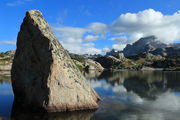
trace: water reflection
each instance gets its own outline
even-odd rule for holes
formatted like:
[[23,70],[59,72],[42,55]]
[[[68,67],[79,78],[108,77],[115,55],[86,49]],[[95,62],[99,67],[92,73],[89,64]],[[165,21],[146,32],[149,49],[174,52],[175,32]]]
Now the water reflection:
[[11,108],[13,100],[13,96],[12,89],[10,83],[10,76],[0,76],[0,115],[3,119],[24,120],[39,120],[43,119],[48,120],[179,120],[180,116],[180,72],[174,72],[152,71],[116,71],[112,72],[106,71],[102,73],[92,72],[84,74],[88,79],[91,85],[101,96],[103,101],[99,102],[100,107],[97,111],[65,113],[48,114],[46,113],[35,113],[29,112],[25,110],[19,109],[14,105],[12,111]]
[[117,99],[112,101],[111,100],[113,98],[108,98],[109,100],[106,100],[102,103],[101,104],[102,107],[98,110],[92,118],[94,119],[103,120],[179,120],[180,114],[179,116],[180,104],[180,97],[175,95],[174,93],[168,92],[159,96],[156,100],[152,101],[145,99],[141,99],[141,103],[137,102],[131,103],[133,102],[125,103]]
[[[8,119],[11,113],[11,109],[13,100],[13,95],[12,88],[10,84],[10,75],[0,75],[0,116],[0,120],[3,119],[2,120],[6,119],[4,120]],[[4,117],[2,118],[1,117],[2,115]]]
[[92,118],[100,120],[102,119],[105,120],[179,120],[180,114],[179,116],[180,104],[180,95],[179,91],[180,85],[180,72],[174,72],[152,71],[117,71],[113,72],[105,72],[95,79],[90,79],[90,83],[103,98],[103,102],[101,103],[101,107],[95,114]]
[[39,113],[31,112],[27,110],[20,108],[19,107],[19,106],[15,104],[17,103],[14,103],[13,106],[11,114],[11,118],[14,120],[90,120],[90,119],[93,115],[94,111],[86,111],[82,112],[84,111],[77,112],[55,113]]
[[144,98],[154,99],[160,94],[168,90],[179,91],[180,91],[180,72],[172,72],[154,71],[117,71],[113,72],[105,71],[98,77],[97,77],[96,81],[98,80],[102,82],[98,83],[95,83],[97,84],[95,85],[104,83],[103,87],[102,88],[106,87],[109,85],[113,86],[112,90],[117,88],[117,85],[125,87],[127,91],[132,91],[136,93],[140,96]]
[[83,74],[87,79],[95,79],[103,73],[102,71],[88,70],[89,71],[84,71]]
[[11,83],[11,79],[9,73],[8,75],[4,74],[5,75],[0,75],[0,84],[5,83]]

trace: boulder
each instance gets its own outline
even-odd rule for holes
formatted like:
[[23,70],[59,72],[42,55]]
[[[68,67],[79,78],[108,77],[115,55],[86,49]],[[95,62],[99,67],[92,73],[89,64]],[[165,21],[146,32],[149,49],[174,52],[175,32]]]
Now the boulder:
[[105,68],[107,69],[111,69],[118,66],[121,62],[121,60],[113,56],[112,56],[108,55],[110,56],[105,56],[99,57],[96,59],[95,60],[99,63]]
[[43,17],[41,12],[37,10],[29,10],[26,14],[19,33],[18,34],[17,43],[17,47],[15,55],[13,62],[11,73],[12,81],[12,85],[15,97],[15,101],[19,103],[19,105],[37,110],[44,110],[48,112],[54,112],[69,111],[89,109],[94,109],[98,108],[97,101],[101,99],[96,92],[91,88],[89,84],[71,59],[69,55],[65,50],[52,32],[51,29],[46,21]]
[[85,69],[89,71],[92,70],[99,71],[103,71],[104,69],[101,65],[101,64],[93,60],[89,59],[88,58],[85,62]]

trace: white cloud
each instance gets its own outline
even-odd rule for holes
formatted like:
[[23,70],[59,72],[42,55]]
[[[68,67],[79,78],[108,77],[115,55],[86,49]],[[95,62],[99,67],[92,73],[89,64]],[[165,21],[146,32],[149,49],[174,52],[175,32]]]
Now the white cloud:
[[81,39],[83,34],[87,32],[87,30],[83,28],[73,27],[57,27],[59,28],[54,28],[54,30],[58,33],[58,37],[62,38],[63,39],[67,39],[64,41],[62,41],[68,43],[68,42],[72,43],[73,42],[78,42],[76,41],[80,42],[83,40]]
[[86,43],[82,45],[85,47],[89,47],[87,48],[92,47],[94,46],[94,43]]
[[113,44],[112,47],[113,49],[120,50],[120,51],[124,49],[126,46],[126,44]]
[[[86,28],[70,27],[57,27],[59,28],[54,28],[55,31],[57,36],[64,47],[66,49],[72,53],[81,54],[101,54],[102,51],[101,50],[94,47],[94,43],[90,42],[91,41],[97,40],[98,38],[98,36],[88,35],[85,36],[85,39],[83,38],[84,34],[89,32],[90,31]],[[82,42],[87,42],[87,41],[91,43],[84,43]]]
[[105,34],[106,33],[108,29],[107,25],[99,22],[93,22],[95,23],[91,23],[88,28],[90,32],[98,34]]
[[85,36],[84,40],[87,41],[95,41],[100,38],[99,36],[95,35],[96,36],[92,35],[89,35]]
[[6,5],[11,7],[18,6],[24,4],[25,4],[32,1],[33,0],[16,0],[12,2],[8,2]]
[[[105,35],[107,31],[107,25],[102,23],[94,22],[96,23],[91,23],[87,28],[69,27],[55,27],[53,28],[56,33],[57,36],[60,40],[64,47],[64,48],[73,53],[82,54],[101,54],[102,52],[102,50],[94,47],[94,43],[92,43],[93,42],[101,38],[101,39],[105,38]],[[85,43],[87,42],[91,42],[91,43]]]
[[[123,48],[127,45],[125,44],[130,44],[134,42],[143,37],[154,35],[161,41],[165,43],[172,43],[173,41],[180,40],[180,12],[177,12],[171,15],[165,15],[162,13],[158,11],[156,11],[152,9],[149,9],[135,13],[129,13],[121,14],[118,19],[117,19],[109,25],[102,23],[98,22],[90,23],[86,28],[70,27],[59,27],[55,28],[56,34],[57,32],[58,37],[65,48],[74,53],[82,54],[90,52],[92,54],[102,53],[111,49],[100,45],[97,45],[101,47],[105,47],[102,49],[97,49],[94,44],[96,40],[101,39],[108,40],[114,41],[116,43],[112,43],[112,48],[116,49],[117,50],[123,50]],[[103,40],[102,40],[101,44],[102,42],[104,45]],[[92,43],[87,43],[87,42],[91,42]],[[104,46],[108,46],[110,45],[106,45]],[[110,42],[105,42],[108,43]]]
[[107,52],[111,51],[111,49],[107,47],[104,47],[102,50],[102,52],[106,53]]
[[101,54],[102,52],[102,50],[101,49],[97,49],[97,48],[92,47],[90,48],[86,48],[82,50],[84,50],[84,54]]
[[125,36],[122,36],[118,37],[114,37],[110,38],[110,40],[115,41],[119,43],[126,43],[128,40],[129,39]]
[[16,43],[16,41],[0,41],[0,44],[13,45],[17,44]]
[[119,18],[112,23],[111,28],[110,27],[112,33],[123,35],[129,35],[127,42],[127,43],[131,43],[138,39],[142,37],[145,37],[151,35],[155,35],[161,41],[167,43],[171,43],[176,40],[180,40],[180,16],[180,12],[177,12],[172,15],[163,15],[161,12],[153,10],[154,9],[146,9],[148,10],[141,11],[137,13],[128,13],[120,15]]

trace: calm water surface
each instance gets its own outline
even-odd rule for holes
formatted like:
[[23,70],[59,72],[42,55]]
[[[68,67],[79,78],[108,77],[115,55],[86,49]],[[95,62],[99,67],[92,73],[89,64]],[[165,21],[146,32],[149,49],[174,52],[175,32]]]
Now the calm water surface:
[[58,113],[50,114],[30,113],[22,111],[17,110],[17,108],[13,107],[13,94],[11,85],[10,80],[10,76],[0,75],[0,120],[7,120],[11,119],[16,120],[180,120],[180,72],[174,72],[152,71],[117,71],[115,72],[109,72],[97,73],[91,72],[88,74],[84,74],[88,79],[91,85],[99,94],[102,98],[102,101],[98,104],[100,104],[100,108],[96,111],[77,112],[69,113]]

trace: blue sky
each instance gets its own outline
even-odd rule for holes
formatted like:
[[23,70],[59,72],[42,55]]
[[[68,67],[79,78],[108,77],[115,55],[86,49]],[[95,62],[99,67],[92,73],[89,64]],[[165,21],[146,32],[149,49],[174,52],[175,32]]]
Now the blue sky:
[[65,48],[72,52],[81,54],[88,53],[102,53],[108,51],[113,48],[120,50],[122,50],[127,43],[132,43],[141,37],[144,37],[152,34],[158,36],[159,39],[168,43],[179,42],[180,34],[180,30],[176,29],[180,26],[176,21],[180,21],[179,9],[180,1],[176,0],[110,0],[0,0],[0,15],[2,16],[0,20],[0,51],[5,51],[17,48],[16,47],[15,44],[18,33],[26,11],[33,9],[37,9],[41,11],[48,22],[51,26],[56,35]]

